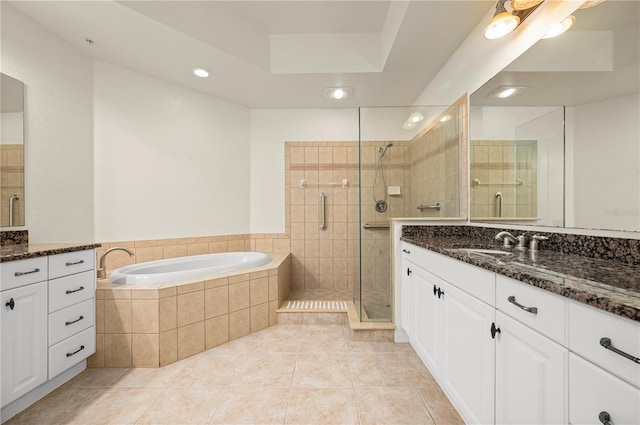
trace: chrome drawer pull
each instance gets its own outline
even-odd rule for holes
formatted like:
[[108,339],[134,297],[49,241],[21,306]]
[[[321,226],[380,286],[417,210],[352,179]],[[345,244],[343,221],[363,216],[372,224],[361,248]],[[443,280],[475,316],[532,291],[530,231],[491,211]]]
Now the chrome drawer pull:
[[65,322],[65,325],[68,326],[72,324],[76,323],[84,319],[84,316],[81,315],[78,319],[71,321],[69,321]]
[[403,249],[402,248],[402,252],[407,253],[405,254],[410,254],[411,252],[409,250]]
[[14,275],[16,277],[22,276],[34,273],[36,273],[40,272],[40,269],[38,268],[35,269],[30,271],[24,272],[15,272]]
[[66,353],[66,357],[70,357],[85,349],[85,346],[83,345],[81,345],[79,349],[71,353]]
[[522,305],[517,302],[515,296],[509,296],[507,301],[515,305],[521,309],[525,311],[533,314],[537,314],[538,310],[537,307],[527,307]]
[[85,289],[82,285],[80,288],[73,290],[66,290],[66,294],[71,294]]
[[80,261],[72,262],[67,262],[66,265],[67,267],[76,265],[83,264],[84,262],[84,260],[78,260]]
[[610,422],[611,420],[609,412],[603,411],[599,413],[599,417],[598,418],[600,422],[604,425],[614,425]]
[[604,347],[605,349],[610,350],[617,354],[626,358],[634,362],[635,363],[640,364],[640,358],[631,355],[612,346],[612,342],[610,338],[604,337],[600,339],[600,345]]

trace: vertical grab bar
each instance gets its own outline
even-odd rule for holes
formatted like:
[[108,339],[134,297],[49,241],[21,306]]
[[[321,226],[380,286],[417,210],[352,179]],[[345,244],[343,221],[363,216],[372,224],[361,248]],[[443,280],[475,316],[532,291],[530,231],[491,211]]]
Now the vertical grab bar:
[[499,199],[498,212],[498,217],[502,217],[503,203],[503,196],[501,192],[496,192],[495,197]]
[[9,226],[13,226],[13,211],[14,201],[20,199],[17,194],[15,194],[11,196],[9,202]]
[[320,211],[321,217],[320,230],[325,231],[326,231],[327,228],[325,218],[325,202],[326,196],[327,196],[325,192],[321,192],[320,195]]

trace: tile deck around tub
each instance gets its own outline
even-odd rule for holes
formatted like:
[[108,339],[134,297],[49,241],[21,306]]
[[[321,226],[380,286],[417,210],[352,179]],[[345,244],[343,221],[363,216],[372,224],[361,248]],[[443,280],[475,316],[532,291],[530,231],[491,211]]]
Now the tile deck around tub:
[[236,424],[360,424],[459,424],[463,423],[433,378],[409,345],[384,342],[355,342],[349,339],[349,327],[341,325],[277,325],[161,368],[147,369],[88,369],[69,382],[8,421],[6,425],[31,424]]

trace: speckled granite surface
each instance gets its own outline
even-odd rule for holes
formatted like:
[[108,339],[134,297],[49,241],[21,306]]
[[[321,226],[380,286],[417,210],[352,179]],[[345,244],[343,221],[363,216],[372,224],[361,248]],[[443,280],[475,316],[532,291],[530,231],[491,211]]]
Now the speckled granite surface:
[[0,231],[0,246],[15,245],[24,244],[28,243],[28,230],[21,230],[15,231],[11,230],[9,231]]
[[[636,241],[614,238],[605,238],[545,233],[535,233],[550,237],[550,241],[544,241],[541,250],[532,256],[531,252],[502,248],[502,244],[493,239],[500,229],[468,226],[403,226],[402,240],[483,268],[595,307],[640,322],[640,266],[635,261],[638,257]],[[509,252],[509,255],[496,256],[458,251],[459,248],[495,249]]]
[[0,247],[0,263],[5,262],[14,261],[45,256],[85,250],[97,248],[101,246],[101,244],[20,244],[18,245],[9,245]]

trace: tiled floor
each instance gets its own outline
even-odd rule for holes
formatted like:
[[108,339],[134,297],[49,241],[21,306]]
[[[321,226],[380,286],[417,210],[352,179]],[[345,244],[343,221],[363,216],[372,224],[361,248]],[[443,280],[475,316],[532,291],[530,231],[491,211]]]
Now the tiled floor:
[[93,424],[317,424],[327,425],[348,424],[462,424],[461,420],[429,373],[409,345],[380,342],[353,342],[348,339],[349,329],[341,325],[278,325],[159,369],[89,369],[59,389],[10,420],[6,425]]

